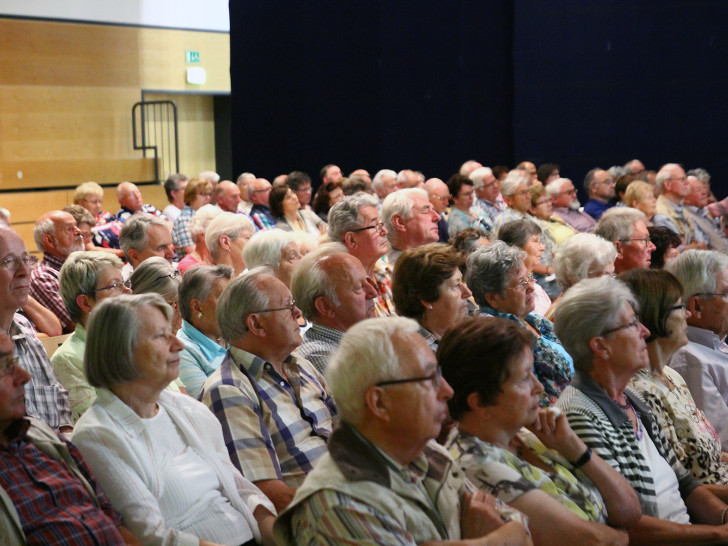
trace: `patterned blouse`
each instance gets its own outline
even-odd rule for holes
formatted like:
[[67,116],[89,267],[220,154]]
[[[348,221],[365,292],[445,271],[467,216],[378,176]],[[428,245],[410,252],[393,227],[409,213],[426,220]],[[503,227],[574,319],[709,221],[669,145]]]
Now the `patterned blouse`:
[[532,433],[523,427],[516,437],[524,446],[529,449],[544,463],[552,467],[555,472],[547,472],[531,464],[505,449],[481,440],[476,437],[460,432],[450,446],[450,453],[471,481],[481,489],[492,494],[506,503],[510,503],[526,492],[536,489],[540,489],[560,503],[565,508],[574,514],[588,521],[604,523],[607,515],[606,508],[598,489],[581,470],[575,468],[562,456],[556,451],[548,448]]
[[[571,382],[573,375],[573,359],[561,345],[559,339],[555,336],[553,323],[544,317],[531,313],[525,319],[527,323],[540,333],[533,348],[534,368],[534,373],[544,387],[540,402],[541,407],[547,407],[555,403],[563,391]],[[526,328],[522,321],[512,314],[503,313],[486,305],[480,307],[480,314],[486,316],[492,316],[514,321]]]
[[702,411],[696,407],[694,399],[683,378],[672,368],[665,366],[663,370],[667,380],[646,369],[640,370],[631,380],[629,386],[634,390],[640,393],[653,414],[655,419],[683,466],[702,482],[710,484],[728,484],[728,464],[722,461],[721,442],[715,430]]

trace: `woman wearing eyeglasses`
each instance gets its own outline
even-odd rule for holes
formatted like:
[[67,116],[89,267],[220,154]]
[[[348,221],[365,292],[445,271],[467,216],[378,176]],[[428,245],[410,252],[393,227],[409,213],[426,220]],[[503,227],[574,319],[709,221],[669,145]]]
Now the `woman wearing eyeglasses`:
[[[659,424],[641,396],[627,386],[630,380],[641,370],[649,366],[649,351],[645,341],[650,332],[640,323],[638,302],[625,284],[611,277],[606,276],[580,281],[564,295],[555,312],[556,333],[572,356],[577,369],[573,381],[564,391],[557,405],[564,412],[574,432],[596,453],[624,476],[638,494],[642,510],[642,517],[629,528],[630,542],[653,544],[691,544],[724,543],[728,542],[727,505],[720,499],[725,498],[726,487],[721,485],[702,486],[681,464]],[[721,498],[715,495],[720,490]]]
[[466,228],[471,227],[476,228],[482,226],[479,218],[472,210],[474,199],[474,192],[473,181],[467,176],[459,174],[454,174],[447,182],[448,189],[451,195],[452,207],[448,217],[448,232],[450,237],[455,237],[458,232]]
[[533,278],[525,265],[526,253],[501,241],[496,241],[473,252],[467,260],[466,282],[480,308],[480,314],[508,319],[515,322],[535,336],[536,340],[533,349],[535,375],[544,387],[539,400],[543,407],[554,403],[571,380],[573,373],[572,359],[554,333],[553,324],[542,316],[533,312],[535,303]]
[[86,328],[90,313],[97,304],[105,299],[119,295],[131,293],[130,282],[123,280],[122,271],[123,264],[119,258],[108,253],[96,251],[84,251],[71,254],[66,260],[60,270],[59,281],[61,296],[72,320],[76,323],[76,330],[54,353],[51,358],[57,378],[68,392],[74,423],[93,403],[96,397],[96,389],[89,384],[85,376],[83,366],[84,353],[86,345]]
[[681,375],[665,364],[673,353],[688,343],[686,319],[691,315],[682,302],[683,290],[679,281],[667,271],[635,269],[619,275],[618,279],[627,284],[639,303],[639,314],[641,322],[651,331],[646,341],[649,355],[649,367],[638,371],[629,384],[630,388],[640,393],[655,417],[658,424],[684,467],[704,483],[728,484],[728,455],[722,452],[720,440],[715,430],[702,411],[697,407],[692,395]]

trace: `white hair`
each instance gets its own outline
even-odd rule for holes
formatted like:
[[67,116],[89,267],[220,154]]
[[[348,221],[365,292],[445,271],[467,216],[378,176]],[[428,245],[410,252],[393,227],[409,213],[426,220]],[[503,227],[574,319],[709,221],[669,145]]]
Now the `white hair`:
[[271,230],[260,231],[254,234],[245,246],[243,253],[243,260],[247,267],[251,269],[261,266],[268,266],[276,272],[278,271],[282,250],[291,243],[295,242],[295,238],[291,232],[287,232],[279,229],[269,229]]
[[364,192],[357,192],[356,194],[346,197],[331,208],[328,215],[328,237],[330,241],[342,242],[346,232],[365,226],[360,226],[360,209],[366,206],[376,207],[379,204],[377,198]]
[[414,204],[413,196],[418,196],[429,202],[429,197],[426,190],[419,188],[407,188],[394,191],[386,197],[383,202],[381,212],[381,217],[389,236],[394,234],[392,219],[393,215],[399,215],[406,221],[413,217],[412,212]]
[[469,177],[472,182],[475,189],[481,189],[484,185],[484,177],[493,175],[492,169],[488,167],[479,167],[470,173]]
[[255,230],[253,223],[246,215],[229,212],[222,212],[211,221],[207,227],[205,238],[206,244],[213,260],[217,260],[221,252],[220,239],[221,235],[226,235],[233,240],[237,239],[243,231],[248,231],[252,234]]
[[574,184],[570,179],[566,178],[557,178],[545,186],[546,192],[549,196],[553,196],[562,192],[565,184],[570,183]]
[[418,332],[419,326],[417,322],[409,318],[399,317],[380,317],[361,321],[350,328],[344,335],[338,349],[332,356],[326,372],[327,381],[336,403],[340,415],[343,420],[355,426],[360,425],[364,419],[366,406],[365,395],[366,391],[380,381],[400,379],[401,368],[396,346],[403,342],[395,343],[395,338]]
[[328,243],[305,255],[295,267],[292,275],[290,289],[297,306],[308,320],[315,320],[318,316],[315,306],[316,297],[324,296],[338,307],[339,303],[335,288],[338,276],[334,279],[333,271],[324,265],[324,261],[333,255],[340,254],[349,255],[345,246],[340,243]]
[[190,234],[193,240],[196,240],[199,235],[206,233],[208,227],[212,220],[224,212],[218,207],[211,204],[207,204],[198,209],[190,221],[189,226]]
[[647,219],[644,213],[636,209],[628,207],[613,207],[604,212],[594,229],[594,234],[599,236],[611,242],[619,241],[623,241],[630,238],[634,230],[635,225],[640,219],[647,224]]
[[597,270],[602,270],[609,264],[614,263],[617,253],[616,248],[612,243],[597,235],[586,233],[578,233],[566,240],[558,246],[553,261],[553,269],[560,287],[564,291],[581,280],[594,275]]
[[372,186],[374,190],[378,189],[382,187],[383,183],[382,179],[385,177],[391,177],[397,179],[397,173],[390,169],[383,169],[378,171],[372,180]]
[[684,301],[699,293],[714,293],[716,288],[716,277],[728,268],[728,256],[716,251],[690,249],[683,252],[677,257],[666,264],[665,269],[674,275],[682,284],[684,292]]
[[501,195],[511,197],[516,193],[518,187],[523,184],[529,185],[531,181],[531,178],[527,171],[519,169],[515,169],[510,171],[501,184]]
[[676,168],[683,168],[679,165],[674,163],[669,163],[662,166],[658,172],[655,178],[655,184],[658,189],[662,190],[663,188],[664,181],[670,179],[672,175],[672,171]]
[[199,172],[198,177],[204,179],[208,181],[212,184],[217,184],[220,179],[220,175],[213,171],[204,171],[200,173]]

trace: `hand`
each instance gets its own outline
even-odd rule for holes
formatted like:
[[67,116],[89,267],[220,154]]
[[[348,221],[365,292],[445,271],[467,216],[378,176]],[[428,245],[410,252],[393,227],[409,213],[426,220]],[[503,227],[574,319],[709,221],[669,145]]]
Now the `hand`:
[[461,508],[461,534],[463,538],[477,538],[482,537],[502,526],[504,523],[496,507],[496,501],[495,497],[480,490],[476,490],[473,494],[465,493]]
[[556,450],[570,462],[576,461],[586,450],[586,446],[582,440],[574,433],[569,424],[565,414],[559,408],[551,407],[540,409],[536,421],[528,427],[541,441],[547,447]]
[[527,528],[519,522],[511,521],[506,523],[495,532],[486,537],[485,545],[493,544],[500,546],[532,546],[533,542]]

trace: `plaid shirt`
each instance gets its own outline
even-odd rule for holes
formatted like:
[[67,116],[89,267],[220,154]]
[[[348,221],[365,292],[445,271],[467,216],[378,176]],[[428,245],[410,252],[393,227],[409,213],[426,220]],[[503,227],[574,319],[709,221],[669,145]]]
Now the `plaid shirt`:
[[67,332],[69,328],[73,323],[67,311],[60,294],[59,283],[59,271],[65,260],[45,253],[43,259],[31,273],[31,278],[30,295],[57,316],[65,332]]
[[57,449],[68,456],[94,491],[98,498],[98,504],[84,485],[80,477],[66,463],[50,456],[36,446],[27,436],[30,426],[37,426],[25,418],[11,424],[6,433],[9,438],[5,445],[0,445],[0,485],[9,496],[17,512],[28,544],[72,544],[76,545],[125,544],[117,528],[121,522],[108,501],[96,486],[94,479],[75,446],[58,438]]
[[[143,204],[140,213],[145,213],[160,217],[166,221],[166,217],[157,208],[150,204]],[[123,223],[136,213],[133,211],[123,206],[116,214],[116,218]]]
[[232,461],[251,482],[272,479],[283,480],[289,487],[299,487],[318,459],[327,452],[326,443],[332,432],[336,410],[333,399],[327,391],[322,377],[306,359],[289,356],[283,366],[287,379],[278,374],[272,364],[243,350],[231,347],[221,365],[205,382],[199,399],[209,407],[221,422],[225,441]]
[[274,229],[276,226],[277,221],[272,214],[269,207],[264,205],[254,204],[250,211],[250,216],[256,226],[260,230]]
[[33,327],[29,320],[19,313],[15,313],[10,331],[20,365],[31,374],[31,380],[26,386],[25,391],[26,411],[27,415],[40,419],[52,428],[57,430],[62,425],[72,425],[71,410],[67,392],[57,379],[42,343],[37,338]]
[[296,354],[310,362],[322,375],[324,374],[331,356],[339,347],[344,332],[314,322],[313,325],[303,334],[303,341],[296,351]]
[[186,206],[174,222],[172,233],[172,239],[179,259],[183,258],[186,254],[183,249],[184,247],[194,245],[189,226],[191,218],[194,216],[195,212],[191,207]]
[[377,292],[377,297],[375,300],[375,314],[377,317],[388,316],[397,316],[392,296],[391,268],[382,258],[376,262],[374,269],[374,279],[368,279]]

